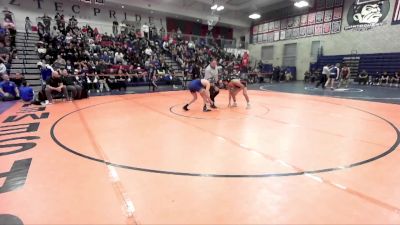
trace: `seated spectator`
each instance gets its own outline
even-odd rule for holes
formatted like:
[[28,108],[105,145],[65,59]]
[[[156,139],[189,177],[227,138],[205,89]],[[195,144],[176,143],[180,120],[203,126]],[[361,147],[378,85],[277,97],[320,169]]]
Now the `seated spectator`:
[[14,74],[16,75],[10,76],[10,80],[16,84],[19,89],[25,80],[24,76],[19,73]]
[[2,77],[3,82],[0,82],[0,99],[3,101],[10,101],[19,99],[20,95],[19,91],[15,83],[11,81],[10,80],[8,75],[7,74],[3,74]]
[[115,54],[114,60],[114,64],[125,64],[124,61],[124,54],[120,51],[122,50],[118,50]]
[[29,86],[25,80],[22,82],[22,86],[19,89],[21,99],[26,103],[31,103],[34,97],[34,93],[32,87],[29,87]]
[[309,71],[307,70],[304,74],[304,81],[305,83],[309,83],[310,81],[311,75]]
[[369,76],[367,72],[365,71],[367,70],[363,70],[360,74],[359,72],[358,78],[358,82],[360,86],[361,84],[362,82],[365,86],[367,84]]
[[385,71],[381,76],[379,80],[379,84],[381,85],[385,85],[384,86],[388,85],[389,81],[389,74]]
[[79,82],[74,78],[76,77],[69,75],[68,71],[65,69],[63,69],[62,72],[62,77],[63,85],[66,87],[67,91],[71,91],[71,98],[74,99],[81,99],[82,89],[82,88],[79,84],[78,86]]
[[60,56],[62,55],[57,55],[57,58],[53,64],[53,67],[55,70],[60,69],[62,70],[66,68],[66,61]]
[[395,72],[394,76],[392,77],[390,83],[391,83],[390,86],[395,85],[397,87],[399,87],[400,80],[400,76],[399,72]]
[[0,62],[3,62],[4,64],[8,64],[10,57],[10,51],[6,46],[5,48],[5,43],[0,41]]
[[379,73],[379,72],[374,73],[376,74],[371,75],[370,80],[370,84],[373,85],[380,85],[380,77],[381,77]]
[[52,76],[47,79],[46,82],[47,85],[46,86],[45,91],[47,99],[49,102],[49,104],[53,104],[53,95],[56,94],[63,94],[64,96],[67,100],[71,100],[68,95],[67,88],[64,86],[61,78],[59,72],[55,71],[53,73],[52,71]]
[[293,76],[290,70],[288,68],[285,72],[285,81],[291,81],[293,78]]
[[5,74],[7,74],[7,68],[5,64],[3,63],[5,62],[0,61],[0,75]]
[[39,42],[38,44],[38,48],[37,49],[38,55],[40,59],[44,59],[47,53],[47,50],[44,45],[43,42]]

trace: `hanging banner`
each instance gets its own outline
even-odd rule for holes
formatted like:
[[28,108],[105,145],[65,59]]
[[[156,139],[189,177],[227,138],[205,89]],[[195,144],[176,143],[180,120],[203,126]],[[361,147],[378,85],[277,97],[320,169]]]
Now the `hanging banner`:
[[347,19],[349,26],[345,27],[344,30],[364,31],[372,29],[376,27],[384,25],[383,21],[387,17],[390,7],[390,0],[356,0],[350,8],[348,12]]
[[400,0],[396,0],[396,2],[393,16],[392,25],[400,24]]

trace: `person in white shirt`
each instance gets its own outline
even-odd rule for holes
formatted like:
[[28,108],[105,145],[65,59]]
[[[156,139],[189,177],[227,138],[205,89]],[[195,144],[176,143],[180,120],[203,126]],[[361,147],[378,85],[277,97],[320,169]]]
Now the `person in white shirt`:
[[218,85],[220,81],[219,78],[218,69],[218,65],[216,60],[212,60],[210,64],[205,70],[205,75],[204,79],[208,80],[211,84],[210,93],[210,97],[212,101],[211,108],[217,108],[215,104],[215,99],[218,94],[219,94],[219,90]]
[[6,74],[7,70],[7,69],[4,63],[2,62],[0,62],[0,77],[2,74]]
[[148,38],[149,28],[149,26],[145,23],[146,24],[142,25],[141,31],[143,32],[145,38]]
[[322,88],[325,89],[325,84],[330,73],[330,68],[331,64],[330,66],[329,64],[324,66],[321,75],[320,73],[319,81],[316,86],[317,89],[320,86],[318,85],[322,85]]
[[114,60],[114,64],[124,64],[124,55],[121,51],[117,51],[115,54]]
[[151,56],[153,53],[151,48],[149,47],[148,46],[145,50],[145,54],[149,56]]

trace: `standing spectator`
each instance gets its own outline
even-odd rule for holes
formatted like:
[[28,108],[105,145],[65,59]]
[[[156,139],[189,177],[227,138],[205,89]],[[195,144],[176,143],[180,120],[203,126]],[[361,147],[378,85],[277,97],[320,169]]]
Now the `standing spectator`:
[[118,34],[118,29],[119,23],[117,21],[113,21],[112,29],[113,31],[114,36],[117,36]]
[[149,37],[149,25],[148,27],[147,23],[146,23],[142,25],[142,27],[141,31],[146,39]]
[[0,97],[2,101],[10,101],[19,99],[20,94],[18,89],[15,83],[11,81],[10,80],[8,75],[7,74],[3,74],[2,77],[3,81],[1,82],[0,83]]
[[44,29],[45,33],[49,33],[48,34],[50,33],[51,23],[51,19],[52,21],[51,17],[47,16],[47,14],[43,14],[45,15],[42,18],[42,20],[44,25]]
[[369,75],[368,74],[366,71],[367,70],[362,70],[362,71],[358,76],[358,82],[360,86],[362,82],[365,86],[367,84]]
[[31,30],[32,32],[32,23],[29,17],[26,17],[25,22],[25,29],[27,35]]
[[52,74],[52,76],[46,80],[46,86],[45,91],[47,99],[49,102],[49,104],[53,104],[53,94],[62,93],[67,100],[71,100],[68,95],[67,89],[63,84],[62,80],[59,73],[56,71],[55,70]]

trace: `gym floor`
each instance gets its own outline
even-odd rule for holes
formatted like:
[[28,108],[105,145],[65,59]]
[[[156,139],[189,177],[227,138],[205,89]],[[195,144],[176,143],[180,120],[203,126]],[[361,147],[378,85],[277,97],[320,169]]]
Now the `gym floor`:
[[[318,90],[299,82],[292,83],[254,85],[249,92],[252,108],[246,111],[244,98],[239,94],[237,108],[227,108],[228,96],[225,90],[216,98],[219,109],[208,113],[203,113],[200,98],[186,113],[181,108],[191,97],[188,91],[172,91],[141,94],[147,88],[137,88],[129,91],[136,94],[97,96],[82,101],[60,102],[45,107],[25,106],[19,101],[0,114],[1,128],[0,167],[0,224],[14,223],[19,224],[400,224],[400,168],[399,164],[400,122],[399,88],[353,86],[342,91]],[[382,94],[382,88],[390,94]]]

